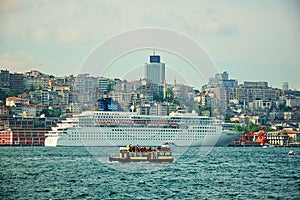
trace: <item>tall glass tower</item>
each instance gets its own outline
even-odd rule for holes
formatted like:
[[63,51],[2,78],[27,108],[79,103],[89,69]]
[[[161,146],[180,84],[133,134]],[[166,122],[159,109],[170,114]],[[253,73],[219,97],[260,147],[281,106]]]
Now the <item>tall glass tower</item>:
[[145,77],[150,81],[155,84],[163,84],[165,80],[165,63],[161,63],[160,60],[160,56],[154,54],[150,56],[150,63],[146,63],[145,66]]

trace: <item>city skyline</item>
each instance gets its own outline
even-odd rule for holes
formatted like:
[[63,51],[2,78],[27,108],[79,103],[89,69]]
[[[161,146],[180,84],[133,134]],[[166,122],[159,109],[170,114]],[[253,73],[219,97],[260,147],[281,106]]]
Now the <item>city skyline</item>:
[[[283,82],[288,82],[291,89],[300,89],[300,84],[297,76],[300,72],[299,46],[300,24],[298,24],[300,4],[295,1],[254,1],[248,3],[235,1],[223,2],[205,2],[183,3],[176,1],[171,4],[167,2],[136,2],[133,8],[129,2],[89,1],[83,3],[79,1],[62,2],[58,1],[0,1],[0,27],[1,31],[0,38],[0,63],[1,69],[7,69],[13,72],[23,72],[35,69],[48,74],[59,76],[72,74],[76,75],[85,59],[98,44],[121,32],[144,27],[152,27],[165,28],[177,31],[191,38],[205,49],[216,65],[219,72],[228,71],[232,78],[240,81],[268,81],[272,87],[282,88]],[[166,77],[169,82],[174,78],[179,79],[176,75],[168,76],[172,70],[183,66],[184,62],[177,57],[164,52],[159,52],[166,66]],[[125,66],[142,66],[147,60],[149,54],[146,50],[130,54],[123,58],[121,68]]]

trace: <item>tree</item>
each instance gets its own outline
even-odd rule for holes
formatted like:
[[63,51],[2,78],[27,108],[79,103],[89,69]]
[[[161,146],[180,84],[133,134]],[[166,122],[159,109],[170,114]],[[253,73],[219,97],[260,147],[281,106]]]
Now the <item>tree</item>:
[[158,93],[153,93],[153,99],[158,102],[163,102],[163,94],[162,93],[156,94]]
[[61,109],[59,108],[54,108],[52,109],[46,109],[42,110],[40,114],[44,114],[46,118],[47,117],[60,117],[62,113]]
[[113,84],[109,83],[107,86],[107,90],[106,88],[107,93],[108,93],[113,90]]
[[17,96],[17,93],[12,91],[4,92],[5,91],[0,91],[0,100],[5,101],[7,97]]
[[172,102],[174,98],[174,94],[172,90],[169,88],[168,88],[166,92],[166,99],[164,99],[168,102]]
[[233,130],[236,131],[244,131],[244,127],[243,127],[240,125],[236,125]]

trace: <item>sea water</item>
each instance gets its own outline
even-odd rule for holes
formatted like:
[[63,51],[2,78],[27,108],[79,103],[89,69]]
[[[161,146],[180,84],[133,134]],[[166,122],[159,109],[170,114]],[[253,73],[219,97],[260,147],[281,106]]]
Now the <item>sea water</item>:
[[[109,163],[106,153],[100,160],[91,150],[84,147],[58,147],[54,148],[44,147],[0,147],[0,154],[0,199],[300,199],[300,148],[273,148],[217,147],[213,148],[203,156],[199,156],[199,148],[191,147],[187,149],[181,154],[177,156],[175,162],[171,164],[135,163]],[[294,150],[295,155],[287,155],[289,149]],[[107,152],[113,151],[102,147],[100,151]],[[154,170],[142,170],[152,168]]]

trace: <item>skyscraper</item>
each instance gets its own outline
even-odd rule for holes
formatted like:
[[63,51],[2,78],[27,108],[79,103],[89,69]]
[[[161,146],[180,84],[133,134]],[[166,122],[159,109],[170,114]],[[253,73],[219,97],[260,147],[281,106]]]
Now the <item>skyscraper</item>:
[[282,90],[284,91],[288,91],[289,89],[289,87],[288,82],[284,82],[282,85]]
[[150,56],[150,63],[146,63],[145,66],[145,77],[150,81],[155,84],[159,84],[164,83],[165,79],[165,63],[161,63],[160,60],[160,56],[154,54]]

